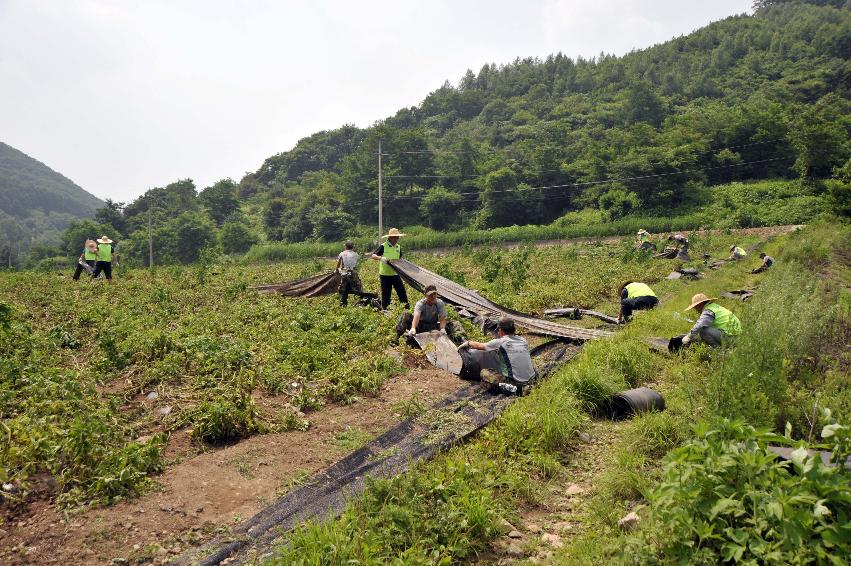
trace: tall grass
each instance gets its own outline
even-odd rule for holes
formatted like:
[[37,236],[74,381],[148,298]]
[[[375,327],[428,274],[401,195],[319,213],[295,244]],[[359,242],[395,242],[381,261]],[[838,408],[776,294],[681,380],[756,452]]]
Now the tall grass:
[[[665,232],[673,230],[693,230],[705,225],[707,218],[699,213],[673,217],[631,217],[605,223],[583,224],[562,224],[513,226],[486,230],[466,230],[451,232],[442,232],[420,227],[405,230],[409,234],[404,240],[405,250],[416,250],[474,245],[497,244],[511,242],[526,242],[587,237],[592,238],[629,235],[642,228],[655,232]],[[275,243],[255,245],[244,256],[245,261],[253,263],[334,256],[342,250],[343,243],[301,242],[297,243]],[[371,250],[374,244],[367,239],[355,239],[357,250],[364,252]]]
[[779,254],[777,264],[765,275],[757,293],[742,316],[743,332],[710,380],[708,395],[711,411],[719,416],[743,419],[754,426],[767,426],[780,430],[790,420],[798,431],[816,429],[818,416],[817,404],[833,403],[835,409],[850,410],[849,396],[834,384],[832,392],[824,387],[831,384],[831,367],[836,361],[830,354],[847,346],[850,326],[848,313],[851,296],[847,288],[835,280],[848,272],[847,259],[840,253],[842,242],[847,242],[851,232],[847,228],[819,226],[790,239],[789,245]]

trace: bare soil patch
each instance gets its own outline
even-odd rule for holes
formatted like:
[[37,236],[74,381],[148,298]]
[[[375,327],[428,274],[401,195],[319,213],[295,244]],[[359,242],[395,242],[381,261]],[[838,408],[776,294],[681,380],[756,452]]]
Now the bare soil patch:
[[432,368],[416,367],[388,381],[379,396],[364,398],[349,406],[331,405],[308,415],[311,425],[308,431],[258,435],[225,447],[201,446],[191,440],[185,430],[175,432],[170,437],[166,455],[172,463],[157,480],[160,488],[137,499],[108,507],[96,508],[66,517],[47,499],[35,501],[20,515],[8,516],[0,531],[0,564],[132,564],[163,563],[191,546],[200,544],[251,516],[309,475],[327,467],[347,453],[336,437],[347,428],[358,429],[375,437],[401,420],[397,404],[415,397],[422,404],[429,405],[457,389],[461,383],[454,375]]

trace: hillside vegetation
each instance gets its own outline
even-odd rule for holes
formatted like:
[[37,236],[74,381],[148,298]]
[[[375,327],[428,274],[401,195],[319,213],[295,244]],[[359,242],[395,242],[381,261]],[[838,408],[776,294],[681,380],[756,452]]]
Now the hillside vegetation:
[[[268,158],[257,171],[236,182],[227,178],[200,191],[189,178],[151,190],[129,204],[111,203],[98,213],[99,226],[82,225],[66,239],[66,252],[76,252],[84,235],[106,231],[122,241],[123,258],[140,265],[147,262],[149,209],[153,232],[155,263],[193,262],[206,251],[238,254],[270,242],[274,249],[252,251],[253,258],[295,257],[314,247],[280,248],[287,244],[337,242],[353,236],[365,244],[376,239],[379,140],[382,148],[386,226],[396,226],[439,245],[464,242],[462,234],[515,226],[547,226],[540,234],[574,233],[609,234],[639,227],[628,219],[685,219],[683,228],[748,226],[809,221],[826,210],[851,215],[851,110],[848,75],[851,70],[851,8],[840,2],[759,2],[755,14],[730,17],[673,40],[619,57],[569,58],[561,53],[468,71],[455,86],[447,82],[421,102],[367,128],[345,126],[301,139],[293,149]],[[455,232],[444,240],[433,235]],[[503,232],[492,239],[512,239]],[[490,238],[474,234],[473,241]]]
[[7,259],[9,254],[18,255],[27,252],[32,239],[43,244],[55,244],[59,242],[61,234],[72,220],[94,216],[95,210],[105,204],[59,173],[7,144],[0,142],[0,257]]

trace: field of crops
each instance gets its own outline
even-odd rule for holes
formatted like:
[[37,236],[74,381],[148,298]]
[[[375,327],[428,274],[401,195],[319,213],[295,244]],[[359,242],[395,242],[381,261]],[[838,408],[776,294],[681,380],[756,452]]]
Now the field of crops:
[[[342,406],[355,412],[371,398],[382,395],[382,388],[422,366],[421,356],[405,351],[401,357],[389,348],[395,319],[364,308],[339,308],[336,297],[302,300],[257,294],[251,285],[288,280],[330,267],[331,262],[312,260],[249,267],[227,263],[146,270],[118,270],[114,284],[71,280],[68,273],[21,272],[0,274],[0,346],[4,353],[0,392],[3,437],[0,446],[0,481],[15,486],[15,496],[3,505],[3,521],[23,525],[46,505],[64,512],[91,514],[121,500],[141,502],[175,469],[191,465],[196,457],[228,450],[245,439],[265,436],[287,442]],[[475,289],[508,307],[535,312],[554,306],[580,306],[616,313],[615,292],[624,280],[641,279],[654,284],[668,274],[672,265],[633,252],[631,242],[574,246],[462,249],[449,253],[411,255],[411,260]],[[693,235],[694,257],[705,251],[720,258],[732,242],[748,246],[757,236]],[[348,428],[334,440],[345,448],[364,442],[363,431]],[[365,286],[375,288],[374,264],[363,267]],[[147,532],[126,540],[141,540],[135,556],[145,557]],[[259,463],[243,476],[260,476],[264,472]],[[204,538],[199,535],[181,542],[189,545]],[[25,544],[9,557],[26,553]],[[674,282],[659,284],[662,294]],[[0,547],[0,558],[13,549]],[[292,482],[302,477],[295,469]]]

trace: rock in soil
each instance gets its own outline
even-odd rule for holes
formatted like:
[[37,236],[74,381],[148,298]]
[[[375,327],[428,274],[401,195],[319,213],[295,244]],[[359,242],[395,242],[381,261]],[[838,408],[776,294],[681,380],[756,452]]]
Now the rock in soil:
[[522,549],[520,545],[516,542],[512,542],[506,550],[506,554],[513,557],[523,557],[525,554]]
[[522,538],[522,533],[521,533],[517,530],[512,530],[512,531],[508,533],[508,537],[514,539],[518,539]]
[[550,533],[546,533],[541,536],[541,541],[546,544],[554,548],[559,548],[563,546],[563,543],[560,536],[555,534]]
[[526,530],[529,532],[536,534],[537,534],[543,531],[539,525],[530,523],[526,525]]
[[577,484],[570,484],[565,491],[566,496],[572,496],[579,495],[585,492],[584,488],[583,488]]

